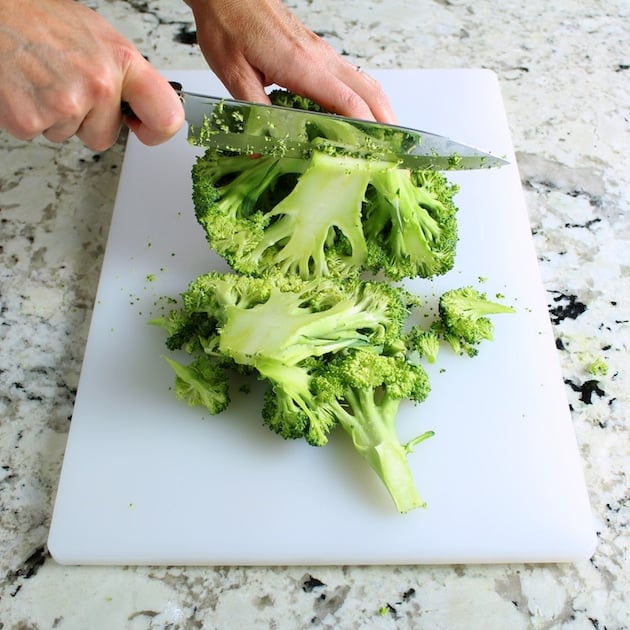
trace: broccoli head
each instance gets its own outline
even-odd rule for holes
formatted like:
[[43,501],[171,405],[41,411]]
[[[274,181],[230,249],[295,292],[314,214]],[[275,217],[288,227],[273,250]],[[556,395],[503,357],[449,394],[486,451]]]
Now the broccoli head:
[[429,381],[423,369],[409,360],[410,349],[405,331],[407,316],[418,300],[402,288],[383,282],[327,277],[305,281],[295,276],[276,275],[259,278],[237,274],[210,272],[192,282],[182,296],[182,307],[154,322],[166,329],[168,348],[188,351],[195,358],[189,367],[167,358],[175,373],[177,395],[214,413],[222,411],[228,403],[227,374],[231,368],[252,372],[267,384],[262,412],[263,424],[286,439],[304,438],[311,445],[321,446],[327,443],[330,431],[339,423],[351,436],[355,447],[383,480],[401,512],[424,505],[415,488],[406,457],[420,437],[402,445],[396,436],[395,419],[402,400],[423,401],[429,392]]
[[[262,417],[268,426],[285,437],[305,437],[309,443],[319,445],[326,443],[326,436],[335,421],[314,402],[310,388],[312,375],[329,357],[348,349],[359,348],[373,354],[399,355],[404,349],[403,328],[410,309],[418,299],[402,289],[385,283],[351,279],[323,278],[305,281],[295,276],[271,276],[259,278],[237,274],[210,272],[192,282],[182,296],[183,308],[172,311],[168,317],[153,321],[168,332],[167,345],[170,349],[183,349],[193,355],[199,355],[225,369],[253,370],[270,384]],[[172,365],[180,379],[185,368]],[[202,375],[195,369],[195,386]]]
[[[299,275],[303,279],[333,275],[341,276],[358,275],[361,271],[384,272],[391,280],[419,276],[428,278],[448,272],[453,266],[457,241],[456,206],[452,200],[458,189],[437,171],[414,171],[398,168],[395,157],[405,142],[404,134],[398,131],[377,133],[335,117],[314,114],[304,118],[299,129],[291,122],[276,121],[272,126],[258,118],[243,123],[242,130],[249,134],[297,139],[308,149],[295,156],[278,151],[263,154],[234,151],[227,146],[209,148],[196,162],[192,169],[193,199],[197,219],[204,229],[211,246],[238,272],[261,276],[270,272]],[[280,91],[274,101],[288,107],[311,108],[308,99]]]

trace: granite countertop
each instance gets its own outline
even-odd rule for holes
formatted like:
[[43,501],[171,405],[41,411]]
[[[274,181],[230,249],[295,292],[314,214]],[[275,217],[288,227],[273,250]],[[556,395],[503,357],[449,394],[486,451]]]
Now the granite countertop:
[[[600,2],[531,0],[520,8],[488,0],[387,0],[375,1],[290,0],[287,5],[339,51],[365,68],[485,67],[496,71],[501,84],[542,273],[598,535],[597,549],[591,559],[574,564],[463,566],[214,568],[210,567],[66,567],[57,565],[47,553],[46,540],[124,148],[124,136],[111,150],[97,155],[73,141],[57,147],[44,141],[22,142],[0,132],[0,346],[0,629],[278,628],[549,628],[617,630],[630,627],[628,514],[630,389],[628,385],[630,334],[630,173],[628,166],[630,95],[630,22],[626,0]],[[206,67],[194,42],[194,29],[188,8],[178,0],[94,0],[87,2],[116,24],[159,69],[200,69]],[[585,369],[594,356],[605,359],[609,374],[595,377]]]

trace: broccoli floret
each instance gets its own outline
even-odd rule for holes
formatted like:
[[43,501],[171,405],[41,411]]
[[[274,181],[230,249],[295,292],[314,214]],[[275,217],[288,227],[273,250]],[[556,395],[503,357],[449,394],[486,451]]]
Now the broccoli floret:
[[[210,148],[195,163],[192,173],[194,206],[197,219],[205,230],[210,245],[238,272],[261,276],[270,272],[299,275],[303,279],[331,275],[357,275],[362,271],[383,272],[391,279],[421,276],[429,278],[449,271],[453,266],[457,241],[456,207],[452,200],[458,189],[437,172],[400,169],[392,157],[404,143],[403,134],[393,133],[379,137],[338,118],[314,114],[303,121],[302,129],[280,129],[276,121],[272,134],[302,140],[310,149],[298,157],[275,155],[235,155],[226,149]],[[284,95],[278,102],[304,107],[310,102],[294,95]],[[246,123],[247,133],[254,134],[272,133],[262,124]]]
[[417,351],[420,357],[424,357],[428,362],[432,364],[436,362],[440,347],[440,338],[436,331],[430,329],[426,330],[413,326],[407,336],[409,346]]
[[464,353],[474,357],[478,352],[477,346],[484,340],[492,340],[494,327],[487,315],[515,312],[513,307],[488,300],[487,296],[470,286],[446,291],[439,299],[439,320],[433,329],[444,338],[459,355]]
[[314,377],[312,385],[321,406],[330,411],[352,439],[354,447],[380,477],[390,494],[398,510],[403,513],[426,505],[419,494],[406,456],[415,445],[433,433],[427,432],[405,444],[401,444],[396,432],[395,422],[401,402],[406,399],[421,402],[427,397],[430,387],[426,372],[419,366],[411,363],[404,357],[391,357],[374,354],[359,350],[337,355]]
[[337,423],[336,417],[326,408],[318,404],[312,392],[313,373],[325,366],[326,358],[319,357],[315,359],[306,360],[299,365],[287,366],[272,360],[265,366],[264,372],[268,385],[264,395],[262,414],[263,423],[270,429],[285,439],[296,439],[303,438],[313,446],[323,446],[328,443],[328,435]]
[[452,200],[456,190],[439,172],[399,170],[393,162],[314,151],[309,159],[237,156],[226,156],[210,148],[193,166],[193,199],[197,219],[206,232],[209,243],[236,271],[252,275],[264,275],[268,272],[299,275],[303,279],[331,275],[356,275],[366,268],[376,273],[382,270],[388,278],[429,277],[448,272],[453,266],[457,242],[456,208]]
[[175,395],[178,399],[187,401],[190,406],[203,406],[212,414],[217,414],[225,410],[230,403],[228,373],[220,363],[202,355],[187,366],[167,357],[164,358],[175,373]]
[[363,223],[366,239],[371,245],[371,257],[366,266],[376,272],[382,269],[386,276],[395,279],[410,277],[430,278],[450,271],[454,264],[458,236],[456,215],[457,209],[453,202],[453,198],[459,187],[449,183],[443,175],[435,171],[415,171],[396,168],[377,171],[371,179],[364,208]]

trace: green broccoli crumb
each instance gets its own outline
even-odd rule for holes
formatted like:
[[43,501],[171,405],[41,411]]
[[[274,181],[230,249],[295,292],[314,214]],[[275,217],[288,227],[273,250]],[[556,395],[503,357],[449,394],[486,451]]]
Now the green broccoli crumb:
[[395,608],[392,605],[388,603],[378,608],[378,614],[381,616],[385,616],[389,614],[395,614],[396,612]]
[[588,373],[595,376],[606,376],[608,373],[608,366],[606,362],[601,358],[597,358],[590,363],[587,368]]

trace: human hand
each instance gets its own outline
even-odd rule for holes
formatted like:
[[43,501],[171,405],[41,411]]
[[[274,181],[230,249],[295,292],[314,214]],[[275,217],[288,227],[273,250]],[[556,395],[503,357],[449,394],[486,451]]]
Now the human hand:
[[263,103],[270,102],[263,88],[274,83],[317,102],[326,110],[339,114],[364,119],[395,123],[396,118],[385,94],[377,81],[339,56],[329,44],[308,29],[278,0],[186,0],[195,15],[198,43],[209,65],[234,98]]
[[92,150],[104,150],[116,142],[122,122],[120,103],[127,100],[137,117],[127,120],[127,124],[143,143],[153,145],[164,141],[177,132],[184,122],[183,109],[178,97],[169,85],[128,40],[119,34],[97,13],[73,0],[1,0],[0,8],[0,126],[19,139],[31,139],[41,134],[52,142],[61,142],[75,135]]

